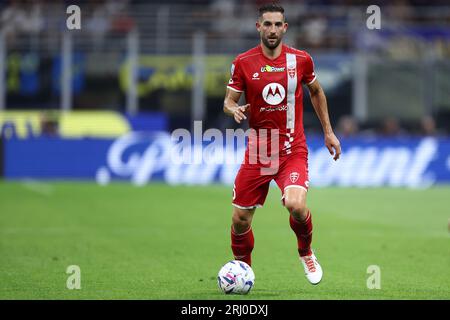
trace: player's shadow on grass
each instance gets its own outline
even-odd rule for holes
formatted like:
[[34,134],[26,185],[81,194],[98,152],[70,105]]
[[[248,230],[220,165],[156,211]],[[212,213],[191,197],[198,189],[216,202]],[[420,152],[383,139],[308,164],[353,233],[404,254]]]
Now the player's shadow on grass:
[[256,299],[261,299],[273,297],[272,298],[280,297],[280,293],[275,292],[266,290],[256,289],[252,289],[250,293],[246,295],[234,294],[226,294],[219,292],[215,292],[213,293],[214,297],[221,297],[219,298],[229,297],[235,299],[251,299],[249,300]]

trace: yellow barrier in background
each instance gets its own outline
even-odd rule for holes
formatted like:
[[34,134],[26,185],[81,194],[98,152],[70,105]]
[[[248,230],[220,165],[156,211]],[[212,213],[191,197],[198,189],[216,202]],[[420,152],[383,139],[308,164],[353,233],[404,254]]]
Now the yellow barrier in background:
[[[3,136],[7,137],[12,136],[14,129],[17,136],[22,139],[34,136],[38,136],[44,133],[51,134],[55,134],[61,137],[70,138],[90,137],[105,138],[111,138],[118,137],[132,130],[127,120],[122,114],[112,111],[74,111],[70,112],[50,111],[4,111],[0,113],[0,126],[1,132],[5,131]],[[52,132],[51,129],[52,124],[56,128]],[[50,129],[50,132],[45,131]]]
[[[163,56],[159,55],[140,55],[138,65],[140,73],[137,89],[138,97],[142,97],[152,92],[161,89],[170,91],[187,90],[191,90],[193,81],[193,70],[194,66],[192,56],[186,55]],[[207,96],[212,97],[222,97],[225,93],[226,85],[230,77],[230,69],[234,57],[227,55],[207,55],[205,58],[205,82],[205,91]],[[129,82],[130,62],[127,60],[121,64],[119,71],[119,79],[120,87],[124,93],[128,90]]]

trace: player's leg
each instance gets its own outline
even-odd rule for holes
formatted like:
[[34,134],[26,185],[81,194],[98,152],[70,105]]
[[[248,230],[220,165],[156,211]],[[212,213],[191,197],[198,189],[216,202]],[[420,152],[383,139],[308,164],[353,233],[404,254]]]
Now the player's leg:
[[234,207],[233,210],[231,232],[231,247],[236,260],[241,260],[251,265],[251,255],[254,245],[254,239],[251,224],[256,207],[260,207],[264,204],[272,177],[261,175],[260,168],[241,166],[235,180],[233,191],[233,199],[232,203]]
[[297,238],[297,244],[300,260],[304,268],[305,274],[308,280],[312,284],[317,284],[321,281],[323,274],[322,269],[316,257],[311,248],[312,237],[313,229],[311,213],[306,204],[306,196],[307,192],[304,187],[289,186],[284,189],[284,204],[290,214],[289,216],[291,229],[293,230]]
[[306,189],[300,186],[293,185],[285,187],[283,201],[284,199],[284,205],[290,214],[290,226],[297,236],[298,242],[298,251],[300,256],[304,256],[311,255],[312,229],[312,220],[310,211],[306,205],[306,196],[307,194]]
[[235,234],[240,234],[244,233],[250,229],[254,213],[256,209],[255,208],[249,209],[242,209],[235,207],[233,209],[232,222],[233,232],[237,233]]
[[233,254],[235,259],[243,261],[250,265],[251,265],[251,255],[254,245],[254,238],[252,229],[251,224],[255,210],[256,209],[241,209],[234,206],[232,218],[231,237],[231,246]]
[[307,155],[296,154],[285,159],[275,180],[282,191],[282,201],[289,213],[289,219],[291,228],[294,232],[297,238],[297,247],[300,260],[304,268],[307,279],[313,284],[319,283],[322,277],[322,270],[311,248],[312,236],[313,229],[311,213],[306,204],[307,192],[309,184],[308,179],[308,174]]

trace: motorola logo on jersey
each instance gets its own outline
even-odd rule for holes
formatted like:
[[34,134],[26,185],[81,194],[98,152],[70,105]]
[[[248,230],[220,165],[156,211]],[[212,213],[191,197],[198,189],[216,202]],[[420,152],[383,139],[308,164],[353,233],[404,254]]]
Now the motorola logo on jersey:
[[265,86],[262,92],[262,96],[265,101],[266,102],[271,105],[277,105],[281,103],[284,100],[285,96],[285,90],[283,86],[278,83],[269,83],[269,84]]

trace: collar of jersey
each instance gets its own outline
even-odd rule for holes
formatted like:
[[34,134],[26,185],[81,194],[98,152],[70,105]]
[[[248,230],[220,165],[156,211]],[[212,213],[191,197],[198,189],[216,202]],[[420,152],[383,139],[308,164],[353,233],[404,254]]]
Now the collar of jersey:
[[260,44],[259,47],[259,49],[262,55],[265,60],[270,62],[271,63],[277,62],[285,55],[286,49],[286,47],[283,43],[282,45],[282,49],[280,54],[277,58],[273,59],[271,59],[264,55],[263,49],[262,48],[262,44]]

